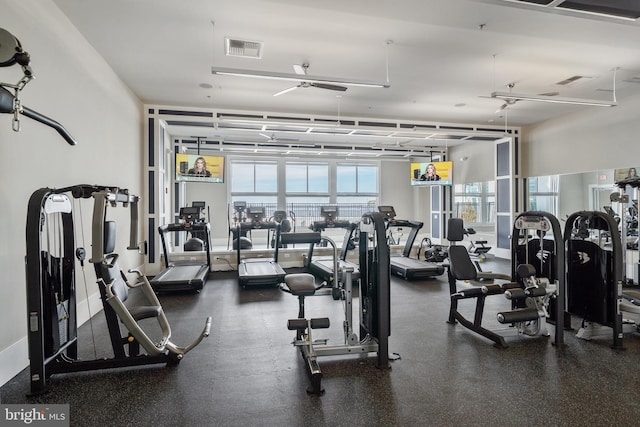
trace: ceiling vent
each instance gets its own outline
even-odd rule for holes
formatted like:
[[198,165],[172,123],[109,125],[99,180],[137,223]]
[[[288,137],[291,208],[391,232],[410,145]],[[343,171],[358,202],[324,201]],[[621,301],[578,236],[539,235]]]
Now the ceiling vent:
[[587,18],[607,17],[619,20],[630,20],[634,21],[640,19],[640,2],[629,0],[504,0],[505,3],[522,7],[541,7],[541,9],[550,11],[555,10],[560,10],[572,13],[576,16],[581,16]]
[[234,39],[226,37],[225,40],[225,53],[227,56],[231,56],[255,59],[260,59],[262,55],[263,42]]
[[573,86],[592,78],[589,76],[574,75],[574,76],[568,78],[563,80],[556,83],[556,85],[565,86]]

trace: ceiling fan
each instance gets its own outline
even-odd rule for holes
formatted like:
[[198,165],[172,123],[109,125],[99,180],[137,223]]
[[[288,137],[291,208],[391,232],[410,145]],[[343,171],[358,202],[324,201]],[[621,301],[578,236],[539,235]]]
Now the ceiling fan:
[[[272,95],[275,96],[279,96],[292,91],[298,88],[303,88],[314,87],[316,88],[343,92],[347,90],[347,87],[339,85],[319,82],[313,82],[301,81],[298,85],[287,88]],[[296,74],[299,75],[306,76],[309,66],[308,62],[303,64],[294,64],[293,67]]]
[[289,142],[298,142],[299,140],[300,139],[290,138],[280,138],[275,136],[275,134],[268,135],[263,133],[259,133],[259,135],[265,137],[268,141],[266,142],[270,143]]

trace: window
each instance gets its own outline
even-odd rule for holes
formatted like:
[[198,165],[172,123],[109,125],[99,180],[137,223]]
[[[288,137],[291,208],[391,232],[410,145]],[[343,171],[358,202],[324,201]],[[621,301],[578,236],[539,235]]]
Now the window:
[[314,161],[296,160],[283,158],[270,160],[243,158],[230,158],[229,165],[230,201],[245,201],[250,205],[264,205],[266,211],[274,210],[275,206],[280,209],[295,213],[299,224],[304,224],[318,218],[321,205],[336,204],[340,205],[339,218],[358,220],[363,213],[376,209],[379,198],[378,191],[379,161],[349,162],[331,159]]
[[277,163],[274,161],[231,161],[231,175],[233,178],[231,181],[231,191],[233,194],[240,193],[277,193],[278,189],[277,182]]
[[336,201],[339,203],[365,203],[377,205],[378,197],[378,166],[373,164],[360,163],[350,164],[338,163],[336,169]]
[[329,194],[329,165],[325,163],[318,164],[314,163],[291,163],[287,162],[285,174],[286,180],[286,193],[290,194],[298,193]]
[[529,178],[527,182],[529,195],[528,200],[528,210],[537,211],[543,211],[548,212],[556,216],[558,215],[558,192],[559,178],[557,174],[552,176],[536,177]]
[[481,226],[486,225],[493,226],[495,223],[495,181],[489,181],[485,182],[480,182],[465,184],[457,184],[454,186],[455,196],[454,216],[463,219],[465,225]]
[[276,206],[278,201],[278,166],[276,161],[256,161],[232,160],[230,163],[230,175],[233,179],[230,180],[231,196],[231,205],[237,201],[244,201],[248,204],[267,204]]

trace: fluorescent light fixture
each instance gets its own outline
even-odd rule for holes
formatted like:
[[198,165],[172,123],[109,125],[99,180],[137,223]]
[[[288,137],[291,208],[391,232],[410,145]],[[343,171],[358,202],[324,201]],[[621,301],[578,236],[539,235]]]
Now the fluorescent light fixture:
[[278,73],[263,71],[259,71],[238,69],[215,67],[211,67],[212,74],[217,75],[257,78],[296,82],[301,82],[325,84],[330,84],[361,87],[380,88],[389,88],[391,84],[366,81],[355,81],[336,78],[314,76],[285,73]]
[[553,96],[520,94],[509,92],[493,92],[490,97],[510,101],[529,101],[544,102],[565,104],[569,104],[589,106],[610,107],[616,106],[618,104],[612,101],[592,100],[588,99],[570,98]]

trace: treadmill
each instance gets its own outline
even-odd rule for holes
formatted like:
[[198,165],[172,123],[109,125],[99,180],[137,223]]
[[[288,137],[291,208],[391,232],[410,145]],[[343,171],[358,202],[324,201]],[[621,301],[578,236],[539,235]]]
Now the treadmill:
[[440,264],[412,258],[410,256],[413,245],[419,231],[423,227],[423,223],[418,221],[403,220],[395,218],[396,214],[393,206],[379,206],[378,209],[380,213],[384,215],[388,230],[390,227],[398,227],[409,228],[410,232],[401,255],[391,256],[390,263],[391,274],[402,278],[406,280],[420,280],[442,275],[445,270],[444,266]]
[[[272,258],[249,258],[241,259],[241,255],[242,245],[238,244],[236,250],[237,250],[238,272],[238,284],[244,288],[248,286],[260,286],[277,285],[284,282],[285,270]],[[280,223],[273,221],[264,221],[265,215],[264,207],[260,206],[248,206],[246,212],[249,221],[245,222],[241,222],[237,224],[236,236],[241,236],[249,230],[262,229],[275,229],[276,241],[278,241],[280,232]],[[282,215],[274,213],[273,217],[281,218]]]
[[[165,263],[165,268],[149,282],[156,292],[170,292],[190,290],[199,292],[204,287],[211,269],[210,248],[210,224],[202,217],[202,206],[193,206],[180,208],[180,216],[181,222],[163,225],[158,228],[162,244]],[[168,249],[167,234],[171,232],[187,232],[192,236],[185,244],[185,251],[200,250],[205,252],[205,262],[188,260],[172,261]]]
[[[334,263],[333,256],[325,256],[313,257],[314,248],[315,244],[310,244],[309,249],[306,268],[309,272],[320,279],[329,282],[333,280],[334,274]],[[342,267],[347,266],[353,268],[352,281],[356,282],[360,279],[359,264],[346,260],[347,255],[349,250],[355,249],[355,245],[353,241],[353,236],[355,231],[358,227],[358,223],[349,223],[344,238],[338,261],[338,265]]]

